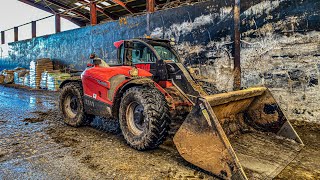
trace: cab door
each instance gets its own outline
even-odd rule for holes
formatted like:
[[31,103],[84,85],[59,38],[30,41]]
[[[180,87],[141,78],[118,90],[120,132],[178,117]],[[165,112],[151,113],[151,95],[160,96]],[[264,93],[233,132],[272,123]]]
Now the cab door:
[[[149,44],[143,41],[139,40],[135,40],[125,42],[122,50],[120,50],[120,57],[121,57],[125,58],[121,60],[123,60],[124,64],[131,66],[135,66],[136,68],[143,69],[150,72],[154,76],[153,80],[158,81],[162,79],[166,79],[167,75],[166,68],[165,64],[161,59],[154,48]],[[121,55],[122,52],[122,57]]]
[[143,43],[141,42],[133,42],[132,55],[132,63],[135,67],[146,70],[155,75],[156,71],[156,63],[157,59],[155,55],[151,49]]

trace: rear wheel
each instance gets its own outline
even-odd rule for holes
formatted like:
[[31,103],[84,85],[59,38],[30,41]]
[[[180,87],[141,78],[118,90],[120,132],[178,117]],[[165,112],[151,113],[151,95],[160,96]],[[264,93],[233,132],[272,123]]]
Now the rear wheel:
[[127,90],[122,97],[119,116],[120,126],[124,137],[128,144],[132,147],[138,150],[143,150],[152,149],[158,147],[166,138],[169,125],[168,105],[163,95],[157,90],[153,88],[147,87],[134,87]]
[[94,117],[93,115],[89,115],[84,112],[83,95],[83,91],[80,83],[76,82],[72,82],[65,85],[64,85],[61,91],[60,98],[60,102],[59,106],[64,118],[64,122],[69,125],[75,127],[77,127],[90,124],[92,121]]

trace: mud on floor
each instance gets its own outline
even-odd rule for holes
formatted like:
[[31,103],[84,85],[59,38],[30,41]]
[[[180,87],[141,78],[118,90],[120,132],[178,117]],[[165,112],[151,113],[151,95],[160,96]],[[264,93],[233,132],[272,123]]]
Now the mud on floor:
[[[143,152],[136,151],[127,146],[119,132],[118,124],[114,122],[105,123],[105,120],[98,120],[90,127],[74,128],[64,125],[61,118],[56,118],[60,123],[55,123],[44,129],[45,134],[49,135],[53,142],[59,145],[61,149],[67,148],[71,150],[70,154],[76,164],[80,164],[85,167],[86,171],[91,171],[87,176],[98,177],[126,178],[131,179],[141,178],[148,179],[217,179],[202,171],[183,160],[176,151],[170,139],[167,141],[158,149],[153,151]],[[320,125],[303,122],[294,121],[293,125],[300,136],[306,145],[296,159],[285,168],[275,179],[320,179],[320,155],[319,151],[320,147]],[[51,111],[48,113],[43,112],[38,113],[44,122],[52,121],[55,118],[47,118],[51,115],[56,116],[57,112]],[[55,157],[61,159],[68,157],[65,153]],[[6,155],[5,151],[4,153],[0,153],[0,159]],[[12,147],[19,146],[19,142],[16,142],[16,145],[12,144]],[[68,166],[74,166],[71,164],[65,164]],[[23,152],[18,153],[23,155]]]
[[22,121],[25,122],[33,123],[40,122],[41,122],[45,119],[37,118],[26,118]]
[[[150,178],[159,177],[167,179],[215,179],[215,178],[184,161],[176,151],[170,139],[164,143],[159,150],[156,150],[152,152],[137,152],[126,145],[121,135],[117,129],[117,123],[113,124],[116,127],[109,127],[102,122],[96,122],[95,129],[80,128],[80,129],[65,127],[60,128],[48,129],[46,131],[55,141],[65,147],[72,147],[72,156],[79,158],[79,162],[86,165],[90,169],[97,172],[105,173],[107,167],[101,161],[101,159],[105,160],[107,159],[112,166],[118,172],[121,177],[129,177],[134,178],[138,177],[136,173],[141,173],[141,169],[143,171],[145,164],[150,164],[150,155],[154,158],[156,163],[151,163],[153,168],[162,169],[159,176],[158,171],[152,172],[146,177]],[[305,146],[295,160],[286,167],[275,179],[320,179],[320,142],[317,140],[320,139],[320,124],[312,124],[305,122],[293,121],[293,125],[304,142]],[[103,143],[103,138],[97,141],[96,136],[105,137],[110,136],[110,128],[113,135],[107,145],[112,146],[117,152],[110,151],[110,149],[105,149],[105,152],[101,152],[106,144]],[[162,163],[167,160],[170,163],[175,162],[176,166],[166,168],[167,164]],[[181,173],[180,167],[183,166],[189,171]],[[83,145],[89,142],[92,143],[89,148]],[[134,153],[138,153],[138,157],[135,157]],[[191,175],[189,170],[195,171]],[[85,131],[87,138],[83,137]],[[119,160],[120,156],[124,159]],[[107,158],[102,156],[111,156]],[[158,163],[163,165],[157,166]],[[83,142],[85,138],[87,142]]]
[[[7,109],[5,113],[0,113],[0,172],[0,179],[67,179],[103,179],[107,178],[120,179],[216,179],[209,174],[191,165],[181,158],[170,140],[165,142],[159,149],[143,152],[136,151],[129,147],[125,142],[119,130],[119,125],[117,121],[107,121],[102,118],[96,118],[90,127],[73,128],[65,125],[62,120],[55,102],[57,98],[57,94],[51,94],[44,92],[33,92],[14,89],[1,89],[7,93],[0,96],[3,100],[8,101],[8,104],[0,104],[3,107]],[[277,179],[320,179],[320,125],[296,121],[291,122],[306,145],[296,159],[275,178]],[[14,99],[16,104],[20,105],[22,100],[24,100],[25,109],[18,108],[12,111],[12,99]],[[24,120],[27,118],[37,118],[35,122],[26,126]],[[33,97],[38,100],[36,104],[30,104]],[[34,108],[29,112],[24,110]],[[20,95],[15,97],[16,93]],[[10,117],[7,113],[11,113]],[[31,119],[28,121],[35,121]]]
[[30,113],[35,116],[37,117],[28,117],[23,119],[22,121],[28,123],[34,123],[43,122],[48,117],[55,112],[52,111],[54,110],[50,110],[45,112],[41,111],[35,111]]
[[302,140],[304,142],[305,146],[301,151],[299,155],[274,179],[282,180],[289,179],[296,179],[307,180],[320,179],[320,124],[311,123],[298,121],[292,121],[292,124]]
[[172,142],[169,140],[162,146],[158,149],[150,151],[140,152],[133,149],[128,146],[119,132],[119,127],[117,121],[107,121],[103,118],[97,118],[91,125],[92,128],[85,127],[77,128],[73,128],[63,125],[46,128],[45,131],[57,144],[60,144],[61,148],[71,148],[71,156],[78,162],[97,174],[104,174],[111,178],[138,179],[216,179],[213,177],[205,173],[199,169],[189,164],[182,159],[174,148]]

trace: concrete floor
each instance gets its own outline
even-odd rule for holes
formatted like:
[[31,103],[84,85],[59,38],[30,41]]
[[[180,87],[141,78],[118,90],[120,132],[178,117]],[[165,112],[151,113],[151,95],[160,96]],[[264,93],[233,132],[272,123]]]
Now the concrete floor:
[[[96,118],[90,127],[74,128],[67,126],[63,123],[57,107],[58,94],[53,92],[39,91],[31,91],[23,89],[17,89],[10,87],[0,86],[0,179],[214,179],[213,177],[189,164],[181,158],[172,144],[168,141],[158,149],[153,151],[141,152],[134,150],[126,145],[120,133],[118,123],[116,122],[103,121],[103,119]],[[299,155],[276,179],[320,179],[320,125],[307,123],[293,122],[296,129],[305,143],[306,146]]]

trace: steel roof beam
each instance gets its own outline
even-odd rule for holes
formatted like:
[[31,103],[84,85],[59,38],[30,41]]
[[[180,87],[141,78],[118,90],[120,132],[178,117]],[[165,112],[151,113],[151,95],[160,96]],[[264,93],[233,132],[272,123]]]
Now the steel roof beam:
[[[66,10],[71,9],[71,8],[67,6],[60,3],[56,2],[52,0],[45,0],[48,2],[54,5]],[[74,14],[78,15],[87,20],[90,21],[90,17],[89,17],[86,15],[78,11],[74,10],[69,10],[69,12],[76,13]]]
[[132,14],[136,13],[136,11],[130,7],[125,4],[125,3],[120,0],[110,0],[113,2],[121,6],[125,9],[130,13]]
[[[26,0],[19,0],[19,1],[29,5],[37,8],[52,14],[55,14],[55,12],[54,12],[49,8],[43,6],[37,3],[32,2],[34,1]],[[67,16],[63,16],[63,18],[68,20],[81,27],[86,26],[86,23],[84,23],[80,21],[73,18]]]
[[[97,11],[101,13],[107,17],[113,20],[115,20],[119,18],[113,14],[109,12],[107,12],[102,9],[98,7],[96,7]],[[83,0],[79,0],[79,2],[85,3],[89,3]]]

